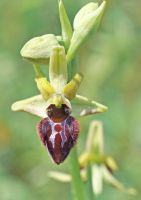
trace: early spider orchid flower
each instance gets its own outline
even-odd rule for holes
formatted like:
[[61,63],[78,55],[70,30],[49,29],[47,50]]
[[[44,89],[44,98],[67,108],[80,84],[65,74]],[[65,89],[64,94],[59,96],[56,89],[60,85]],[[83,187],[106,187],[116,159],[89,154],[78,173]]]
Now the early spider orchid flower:
[[[84,182],[91,180],[92,182],[92,186],[93,192],[96,196],[97,195],[101,194],[103,190],[103,181],[108,182],[106,183],[110,184],[118,190],[122,192],[124,192],[131,195],[136,195],[137,191],[133,188],[127,188],[119,181],[113,176],[113,172],[117,170],[119,168],[118,167],[114,159],[110,156],[105,155],[104,152],[104,147],[103,130],[102,123],[99,121],[92,121],[90,125],[86,146],[84,153],[81,154],[79,158],[79,162],[81,170],[81,176]],[[64,182],[70,182],[72,177],[68,174],[52,171],[48,172],[48,176],[54,179]]]
[[38,116],[42,118],[37,127],[40,138],[44,146],[46,146],[52,158],[57,165],[63,162],[76,142],[78,137],[79,131],[79,122],[74,118],[81,116],[103,112],[107,110],[107,107],[94,101],[91,101],[84,97],[77,94],[77,91],[82,80],[82,75],[78,73],[68,82],[67,64],[65,50],[63,46],[56,46],[52,48],[50,57],[49,70],[49,82],[39,71],[39,66],[34,66],[37,73],[35,80],[38,88],[41,94],[27,99],[16,102],[12,106],[12,111],[25,111]]
[[91,169],[92,179],[92,185],[94,194],[97,195],[101,194],[103,190],[103,183],[104,181],[109,184],[116,188],[118,190],[126,193],[132,195],[136,195],[136,190],[133,188],[127,188],[119,181],[113,176],[113,172],[118,170],[118,167],[115,161],[112,157],[105,154],[104,151],[104,144],[103,127],[101,122],[99,121],[92,121],[90,125],[85,151],[80,157],[79,161],[81,168],[83,168],[88,169],[88,165],[89,165]]

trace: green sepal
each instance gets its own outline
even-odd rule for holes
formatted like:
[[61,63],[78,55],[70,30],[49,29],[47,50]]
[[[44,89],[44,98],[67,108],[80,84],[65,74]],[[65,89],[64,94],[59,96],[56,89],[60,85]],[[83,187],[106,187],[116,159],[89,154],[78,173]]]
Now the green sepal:
[[63,46],[57,46],[53,48],[51,54],[49,68],[49,77],[51,85],[53,86],[57,93],[61,93],[64,86],[66,85],[68,77],[67,70],[67,66],[65,50]]

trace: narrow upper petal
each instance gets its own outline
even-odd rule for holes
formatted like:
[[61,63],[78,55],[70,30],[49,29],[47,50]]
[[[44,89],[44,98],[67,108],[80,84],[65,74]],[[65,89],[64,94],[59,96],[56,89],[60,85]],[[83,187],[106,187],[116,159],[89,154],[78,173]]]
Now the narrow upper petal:
[[63,91],[64,94],[67,99],[71,100],[75,98],[77,91],[83,79],[83,75],[78,73],[76,74],[75,75],[69,83],[64,86]]
[[24,111],[32,114],[43,118],[47,117],[46,111],[47,105],[47,101],[44,100],[41,95],[36,95],[38,96],[33,96],[33,97],[18,101],[11,105],[13,106],[11,107],[13,111]]

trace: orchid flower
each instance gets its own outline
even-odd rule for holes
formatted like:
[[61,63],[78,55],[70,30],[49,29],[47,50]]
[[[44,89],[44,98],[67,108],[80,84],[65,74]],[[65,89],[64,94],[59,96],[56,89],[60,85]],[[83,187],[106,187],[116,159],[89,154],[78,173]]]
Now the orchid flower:
[[12,105],[12,111],[24,111],[42,118],[38,125],[38,131],[40,138],[42,142],[47,148],[55,163],[59,164],[65,160],[71,149],[75,144],[78,137],[79,129],[79,123],[75,118],[92,114],[104,112],[107,110],[107,107],[95,101],[92,101],[85,97],[78,95],[77,93],[79,86],[82,81],[83,77],[80,73],[75,74],[73,78],[68,82],[67,62],[66,57],[65,50],[63,46],[57,46],[52,48],[52,51],[50,56],[49,73],[49,82],[47,79],[39,70],[39,66],[34,65],[36,72],[36,76],[35,80],[40,93],[39,95],[31,97],[27,99],[16,102]]
[[[44,146],[46,146],[51,156],[55,163],[59,164],[65,160],[77,140],[79,132],[79,123],[75,118],[92,114],[104,112],[107,110],[107,107],[95,101],[90,100],[86,97],[80,96],[77,92],[83,78],[82,74],[77,73],[70,79],[70,73],[68,73],[68,67],[76,52],[86,37],[91,31],[91,30],[96,28],[99,23],[103,13],[106,4],[105,0],[99,7],[97,3],[91,3],[83,7],[77,14],[74,20],[74,27],[72,28],[64,6],[62,0],[59,0],[59,12],[62,31],[62,36],[56,36],[53,34],[48,34],[33,38],[24,45],[21,51],[22,57],[33,63],[36,74],[35,80],[40,94],[17,102],[12,105],[12,111],[25,111],[42,118],[37,127],[38,129],[39,136]],[[40,67],[42,64],[49,65],[49,81],[43,74]],[[86,14],[84,18],[84,13]]]

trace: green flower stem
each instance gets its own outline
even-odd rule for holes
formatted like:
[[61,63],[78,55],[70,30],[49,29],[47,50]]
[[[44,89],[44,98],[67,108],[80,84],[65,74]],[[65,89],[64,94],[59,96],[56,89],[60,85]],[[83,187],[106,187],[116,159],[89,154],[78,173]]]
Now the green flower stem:
[[70,171],[72,178],[72,188],[73,196],[73,200],[84,200],[86,199],[85,196],[83,185],[83,183],[81,179],[80,172],[80,168],[79,166],[77,152],[76,147],[74,147],[71,153],[70,158]]
[[39,65],[34,65],[36,64],[33,65],[36,77],[43,77],[44,76]]
[[78,56],[74,56],[76,57],[69,63],[68,64],[68,80],[70,81],[75,74],[78,73],[79,69],[79,57]]
[[68,65],[68,80],[69,82],[72,78],[74,73],[72,72],[74,71],[73,68],[74,68],[72,64],[72,63],[71,61]]
[[[73,200],[87,200],[86,195],[80,173],[80,168],[78,160],[77,151],[76,147],[74,147],[71,153],[70,158],[70,172],[72,179],[72,183],[71,181],[72,187]],[[76,62],[76,58],[72,60],[68,65],[68,71],[69,79],[70,81],[75,73],[76,69],[77,66],[78,68],[78,63]]]
[[86,185],[87,183],[87,199],[89,200],[93,200],[94,199],[94,195],[92,185],[92,176],[90,163],[89,162],[87,169],[87,177],[88,179]]

